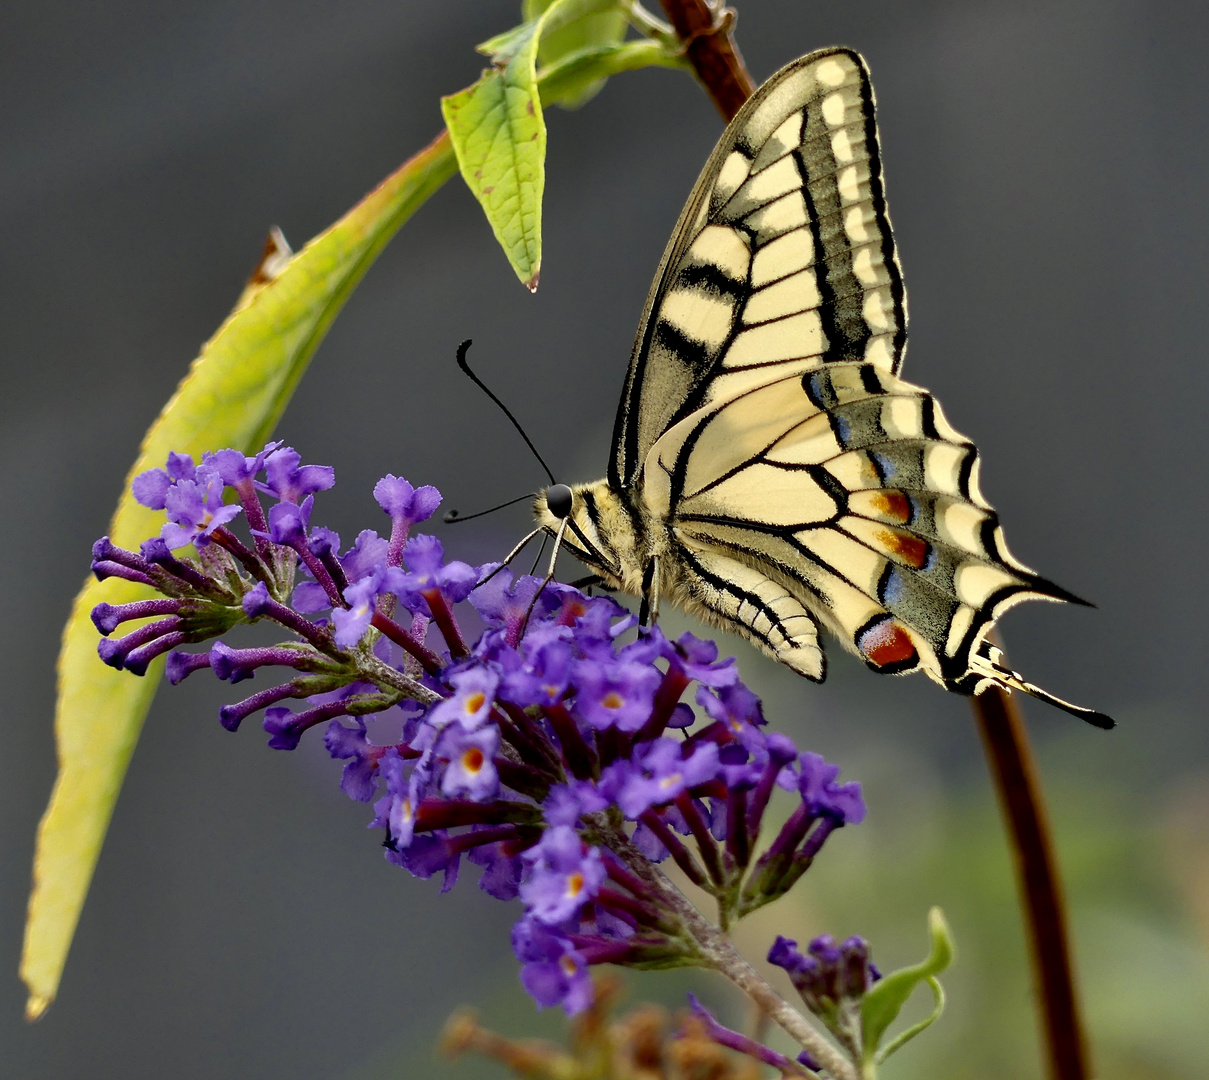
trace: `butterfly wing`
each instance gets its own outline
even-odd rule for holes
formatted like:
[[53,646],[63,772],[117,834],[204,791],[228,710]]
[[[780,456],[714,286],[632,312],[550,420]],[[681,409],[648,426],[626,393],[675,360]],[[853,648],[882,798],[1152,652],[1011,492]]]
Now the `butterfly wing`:
[[872,91],[862,59],[848,50],[829,50],[794,61],[765,84],[732,122],[703,173],[667,249],[644,315],[619,413],[610,487],[640,499],[648,519],[664,529],[661,580],[683,605],[739,632],[809,678],[824,677],[816,620],[877,670],[892,674],[921,669],[950,689],[970,692],[1001,678],[987,661],[985,637],[1002,611],[1024,599],[1076,599],[1017,562],[1007,551],[997,517],[978,489],[978,451],[949,425],[931,394],[898,378],[906,340],[905,298],[883,193]]
[[[1023,599],[1076,600],[1017,561],[1006,548],[998,518],[979,490],[977,449],[950,426],[930,393],[868,363],[837,363],[778,375],[743,393],[707,404],[673,426],[652,448],[644,475],[643,496],[653,515],[666,521],[684,593],[702,597],[711,591],[709,560],[720,556],[758,569],[874,668],[888,674],[922,669],[946,687],[971,693],[985,675],[975,657],[996,618]],[[756,617],[761,604],[753,597],[743,609]]]
[[783,68],[758,90],[730,124],[701,174],[664,254],[639,329],[616,422],[609,483],[617,491],[633,484],[655,440],[710,397],[728,396],[764,377],[769,365],[865,360],[892,374],[900,366],[906,338],[905,298],[883,194],[872,90],[862,58],[847,49],[829,49],[806,56]]

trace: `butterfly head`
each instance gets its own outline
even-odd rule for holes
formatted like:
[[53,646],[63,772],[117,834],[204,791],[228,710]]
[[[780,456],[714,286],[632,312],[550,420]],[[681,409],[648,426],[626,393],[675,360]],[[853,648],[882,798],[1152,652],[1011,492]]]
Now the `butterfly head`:
[[596,573],[611,587],[633,591],[631,577],[641,578],[641,561],[638,555],[638,533],[623,501],[604,480],[593,483],[572,485],[555,484],[541,492],[534,503],[534,514],[537,524],[554,536],[563,527],[563,541],[581,561]]

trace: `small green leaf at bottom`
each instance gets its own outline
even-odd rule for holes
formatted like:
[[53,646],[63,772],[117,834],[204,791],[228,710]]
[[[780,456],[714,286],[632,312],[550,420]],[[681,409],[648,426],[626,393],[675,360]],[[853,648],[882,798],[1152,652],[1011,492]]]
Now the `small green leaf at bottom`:
[[[940,909],[934,906],[928,916],[931,941],[931,952],[923,962],[889,973],[872,986],[862,1000],[861,1020],[865,1075],[873,1076],[871,1066],[879,1064],[938,1018],[944,1007],[944,993],[936,976],[952,964],[955,952],[951,933]],[[935,999],[935,1008],[928,1017],[899,1034],[883,1048],[878,1049],[885,1034],[917,986],[924,982],[932,989]]]

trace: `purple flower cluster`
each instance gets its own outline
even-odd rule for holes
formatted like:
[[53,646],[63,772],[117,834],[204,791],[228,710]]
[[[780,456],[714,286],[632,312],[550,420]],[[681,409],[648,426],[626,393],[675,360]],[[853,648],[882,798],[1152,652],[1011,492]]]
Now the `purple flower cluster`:
[[[229,449],[205,455],[198,466],[181,454],[134,480],[136,498],[169,514],[163,533],[134,554],[99,540],[92,564],[98,577],[119,576],[152,585],[164,598],[96,608],[93,620],[105,635],[129,619],[156,619],[99,648],[105,662],[143,674],[152,658],[181,644],[216,637],[238,623],[268,620],[291,632],[288,642],[238,650],[216,640],[205,653],[170,652],[167,676],[174,683],[205,667],[234,684],[266,667],[290,669],[290,679],[221,709],[220,720],[230,730],[261,709],[270,747],[293,750],[306,730],[323,724],[328,752],[344,763],[342,788],[352,799],[374,804],[372,827],[385,830],[386,859],[421,877],[443,874],[443,891],[455,885],[463,858],[481,867],[480,888],[500,899],[519,898],[524,912],[512,935],[524,985],[539,1004],[578,1012],[590,1002],[589,967],[604,962],[655,968],[702,961],[701,942],[656,864],[670,857],[691,881],[716,899],[723,926],[783,894],[806,870],[832,831],[865,815],[859,784],[837,782],[839,769],[766,728],[759,701],[713,644],[687,634],[672,642],[656,627],[632,633],[635,620],[613,600],[490,565],[477,568],[446,559],[438,539],[409,531],[436,511],[440,493],[387,475],[373,493],[392,523],[389,538],[364,530],[343,553],[338,534],[311,523],[315,495],[335,482],[331,468],[308,465],[291,449],[272,443],[253,458]],[[797,804],[759,852],[766,810],[775,790],[793,792]],[[465,602],[485,628],[471,644],[463,628]],[[227,527],[242,510],[252,538],[246,544]],[[171,552],[191,542],[191,557]],[[222,502],[228,487],[238,502]]]
[[860,1002],[874,982],[882,977],[870,960],[868,943],[855,935],[838,944],[831,935],[822,935],[810,941],[804,954],[798,951],[796,941],[778,936],[768,954],[768,962],[784,969],[809,1010],[823,1021],[857,1059],[862,1055]]

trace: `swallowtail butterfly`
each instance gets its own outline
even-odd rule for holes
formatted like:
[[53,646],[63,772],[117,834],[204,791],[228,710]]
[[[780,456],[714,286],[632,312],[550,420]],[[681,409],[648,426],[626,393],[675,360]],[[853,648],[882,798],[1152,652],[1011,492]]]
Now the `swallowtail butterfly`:
[[725,130],[680,216],[647,300],[618,412],[607,479],[588,484],[552,486],[534,504],[538,526],[563,539],[606,586],[640,597],[654,616],[661,598],[740,636],[810,680],[825,678],[820,626],[879,673],[922,671],[949,690],[971,695],[994,685],[1022,690],[1105,727],[1109,717],[1056,699],[1006,668],[988,636],[1002,612],[1026,599],[1084,602],[1034,573],[1009,554],[996,513],[980,492],[978,450],[949,424],[931,393],[898,377],[906,344],[906,299],[884,195],[872,86],[861,56],[839,47],[812,53],[784,67],[757,91]]

